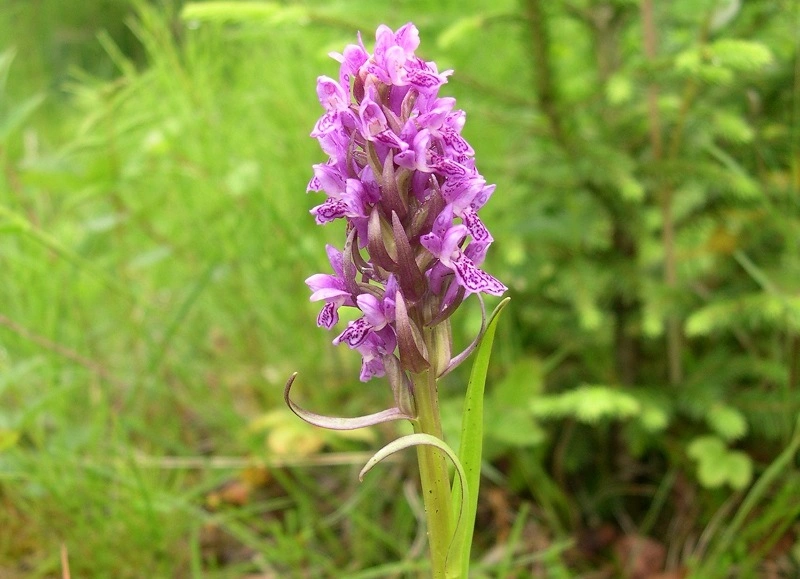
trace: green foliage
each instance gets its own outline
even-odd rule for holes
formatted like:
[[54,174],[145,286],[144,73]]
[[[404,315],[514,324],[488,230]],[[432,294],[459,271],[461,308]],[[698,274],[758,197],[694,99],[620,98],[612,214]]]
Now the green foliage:
[[595,424],[604,420],[623,420],[641,414],[641,405],[635,397],[625,392],[603,385],[583,385],[559,395],[547,396],[541,396],[530,402],[533,414],[542,418],[557,418],[574,417],[578,420],[590,424]]
[[528,408],[530,400],[540,395],[543,386],[542,367],[541,362],[533,358],[522,358],[511,367],[505,377],[492,386],[486,397],[485,404],[485,434],[488,455],[497,454],[501,449],[514,448],[526,448],[536,446],[544,442],[545,432],[532,415]]
[[712,406],[707,413],[706,419],[709,427],[725,440],[730,442],[741,438],[746,434],[748,429],[746,419],[740,411],[732,407],[718,404]]
[[740,451],[732,451],[727,449],[722,439],[715,436],[703,436],[692,441],[687,448],[687,455],[698,463],[697,474],[700,483],[707,488],[716,488],[726,484],[736,490],[741,490],[747,487],[751,481],[752,475],[752,461],[748,455]]

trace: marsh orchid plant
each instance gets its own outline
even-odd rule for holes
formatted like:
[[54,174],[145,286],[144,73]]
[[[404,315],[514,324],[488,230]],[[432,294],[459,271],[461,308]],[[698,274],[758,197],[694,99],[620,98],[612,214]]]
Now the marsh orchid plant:
[[[461,134],[466,114],[455,107],[455,99],[437,94],[453,71],[442,71],[414,54],[420,42],[417,28],[411,22],[394,31],[383,25],[377,29],[374,51],[370,54],[361,40],[332,55],[340,64],[338,79],[320,75],[316,91],[324,111],[311,133],[329,159],[316,165],[307,191],[325,194],[325,200],[310,211],[320,226],[343,219],[347,235],[342,249],[326,246],[331,271],[307,278],[312,300],[321,304],[317,325],[330,330],[338,324],[340,308],[353,308],[359,312],[332,341],[358,351],[362,359],[360,380],[385,377],[394,393],[394,407],[359,418],[326,417],[303,409],[289,397],[295,375],[286,384],[285,399],[290,408],[307,422],[331,429],[353,429],[402,418],[411,422],[415,433],[395,440],[376,454],[362,471],[362,475],[386,456],[412,446],[417,448],[434,577],[466,577],[480,468],[482,394],[496,318],[504,300],[487,323],[482,294],[501,296],[508,288],[480,267],[493,239],[477,213],[495,192],[476,169],[473,149]],[[478,350],[466,397],[461,446],[458,457],[443,440],[438,404],[437,381]],[[481,330],[466,351],[453,355],[450,317],[470,294],[477,294],[483,315]],[[454,462],[457,475],[451,486],[446,459]]]

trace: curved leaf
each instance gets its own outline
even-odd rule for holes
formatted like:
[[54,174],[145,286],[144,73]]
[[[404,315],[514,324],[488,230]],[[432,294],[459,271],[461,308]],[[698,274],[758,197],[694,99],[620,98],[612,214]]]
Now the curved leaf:
[[296,371],[287,381],[284,392],[284,399],[288,407],[299,417],[310,424],[324,428],[335,430],[352,430],[391,421],[405,419],[412,420],[413,418],[396,407],[379,412],[359,417],[335,417],[317,414],[303,409],[293,402],[290,397],[290,390],[297,375]]
[[[359,480],[363,480],[364,475],[380,462],[386,458],[402,450],[421,445],[433,446],[443,452],[453,463],[455,467],[458,481],[461,488],[468,488],[466,473],[454,451],[442,440],[426,433],[416,433],[404,436],[391,442],[378,451],[366,464],[359,474]],[[465,547],[465,538],[467,534],[465,514],[469,508],[469,493],[464,493],[459,499],[458,505],[458,509],[454,535],[448,552],[446,565],[448,577],[467,577],[459,573]],[[472,533],[467,533],[471,539]]]

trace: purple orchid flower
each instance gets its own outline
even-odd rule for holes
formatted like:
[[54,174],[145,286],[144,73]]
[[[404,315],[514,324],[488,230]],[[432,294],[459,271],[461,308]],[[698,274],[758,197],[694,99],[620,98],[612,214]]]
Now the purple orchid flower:
[[344,343],[362,355],[362,380],[385,374],[386,356],[396,357],[403,372],[431,364],[422,339],[425,328],[442,322],[464,298],[474,293],[500,295],[508,289],[499,280],[480,269],[493,238],[477,213],[493,192],[475,166],[473,149],[461,134],[466,118],[452,97],[439,97],[438,92],[452,71],[439,72],[435,63],[422,60],[415,53],[420,43],[418,30],[411,22],[394,31],[383,25],[377,29],[374,51],[370,54],[361,39],[331,56],[340,63],[338,81],[325,75],[317,78],[317,95],[324,112],[311,133],[330,160],[316,165],[307,191],[324,193],[327,199],[310,211],[319,225],[345,219],[350,240],[342,253],[330,247],[328,253],[334,274],[317,274],[307,279],[314,301],[325,302],[316,323],[331,330],[339,321],[338,309],[344,306],[359,309],[362,315],[347,325],[334,340],[335,344]]

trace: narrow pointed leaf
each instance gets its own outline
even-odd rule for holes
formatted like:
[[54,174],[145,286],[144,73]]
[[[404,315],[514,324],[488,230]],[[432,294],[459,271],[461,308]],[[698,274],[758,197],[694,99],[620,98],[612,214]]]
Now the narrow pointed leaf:
[[343,269],[345,288],[352,294],[358,294],[359,290],[356,280],[358,271],[354,261],[353,252],[357,250],[354,247],[354,240],[356,233],[355,228],[349,233],[342,252],[343,258]]
[[506,298],[500,302],[491,315],[485,331],[477,348],[465,397],[459,453],[459,457],[465,471],[466,479],[466,486],[453,484],[453,505],[463,502],[462,494],[470,497],[465,511],[451,514],[454,519],[457,515],[465,524],[464,548],[461,554],[460,568],[463,576],[468,576],[470,549],[474,528],[480,479],[483,432],[483,413],[485,382],[495,333],[500,313],[511,299]]
[[397,214],[392,212],[392,225],[397,252],[397,258],[399,271],[398,279],[404,293],[410,300],[415,301],[421,299],[427,287],[427,280],[422,272],[416,262],[414,253],[404,228]]
[[288,407],[299,417],[308,423],[316,426],[333,430],[353,430],[395,420],[407,419],[412,420],[411,416],[407,415],[398,408],[391,408],[380,412],[358,417],[336,417],[321,415],[305,410],[292,401],[290,397],[290,391],[297,374],[295,372],[287,381],[284,392],[284,399]]
[[394,166],[392,150],[390,150],[387,154],[383,168],[382,177],[383,184],[382,195],[382,199],[388,209],[399,214],[401,219],[405,219],[408,211],[407,202],[398,186]]
[[401,362],[404,368],[416,373],[422,372],[429,368],[430,364],[427,358],[428,353],[423,340],[413,322],[408,315],[406,304],[402,292],[398,291],[395,300],[395,308],[397,339]]
[[371,211],[368,223],[368,247],[371,258],[377,265],[390,272],[397,272],[397,264],[386,245],[386,240],[384,239],[383,228],[380,215],[377,207],[373,207]]
[[446,204],[441,194],[438,183],[435,177],[431,175],[429,182],[432,193],[426,198],[415,212],[407,229],[410,238],[420,235],[424,232],[428,232],[432,229],[434,221],[444,208]]
[[417,414],[413,388],[413,384],[401,367],[400,360],[393,354],[383,356],[383,360],[386,376],[391,386],[396,406],[408,415],[416,418]]

